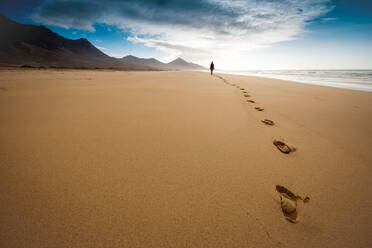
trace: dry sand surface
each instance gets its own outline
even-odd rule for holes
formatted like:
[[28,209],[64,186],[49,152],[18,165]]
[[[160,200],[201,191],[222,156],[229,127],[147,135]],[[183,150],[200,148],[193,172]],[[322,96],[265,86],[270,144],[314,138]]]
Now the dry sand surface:
[[[222,78],[199,72],[139,72],[56,70],[1,70],[0,78],[0,247],[18,247],[294,247],[372,247],[372,93],[300,84],[278,80],[219,74]],[[283,153],[273,144],[274,140],[284,141],[283,148],[296,148],[295,152]],[[262,123],[264,119],[273,120],[272,126]],[[307,195],[310,199],[306,204],[302,201]]]

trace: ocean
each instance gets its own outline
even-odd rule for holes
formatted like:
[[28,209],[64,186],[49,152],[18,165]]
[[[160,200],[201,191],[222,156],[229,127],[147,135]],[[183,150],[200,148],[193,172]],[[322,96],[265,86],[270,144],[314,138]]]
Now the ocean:
[[367,91],[372,92],[372,70],[266,70],[244,71],[221,71],[219,72],[231,74],[254,76],[273,78],[286,80],[309,84],[341,88],[356,90]]

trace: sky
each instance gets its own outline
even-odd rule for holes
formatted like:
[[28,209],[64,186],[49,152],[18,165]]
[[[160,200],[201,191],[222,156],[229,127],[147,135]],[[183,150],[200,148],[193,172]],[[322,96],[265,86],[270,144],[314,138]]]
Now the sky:
[[147,58],[154,57],[164,62],[168,62],[178,57],[206,66],[213,60],[217,69],[234,70],[320,69],[372,69],[372,1],[367,0],[218,0],[94,0],[0,0],[0,12],[16,22],[43,25],[63,36],[71,39],[86,38],[94,45],[108,55],[119,58],[130,54],[135,56]]

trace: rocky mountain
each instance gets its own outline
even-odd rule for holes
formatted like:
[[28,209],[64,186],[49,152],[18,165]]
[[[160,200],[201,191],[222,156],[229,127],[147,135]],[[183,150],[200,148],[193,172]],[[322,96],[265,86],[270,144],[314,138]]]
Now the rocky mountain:
[[114,58],[107,55],[91,44],[88,40],[83,38],[75,40],[65,38],[43,26],[39,26],[26,24],[21,24],[13,21],[0,14],[0,32],[1,36],[0,43],[0,66],[7,66],[44,67],[48,68],[52,67],[61,68],[102,68],[125,69],[148,70],[201,70],[206,68],[199,65],[187,62],[183,59],[179,58],[169,63],[164,63],[153,58],[145,59],[129,55],[121,59]]
[[191,63],[186,61],[181,58],[178,58],[174,60],[167,64],[168,67],[173,69],[188,70],[205,70],[206,68],[197,64]]
[[20,24],[10,20],[0,14],[0,31],[1,35],[0,44],[0,65],[5,66],[21,66],[44,67],[84,68],[106,68],[129,69],[149,69],[148,67],[130,64],[109,56],[105,54],[95,47],[86,39],[71,40],[63,37],[42,26]]
[[128,63],[133,64],[139,65],[148,66],[155,68],[173,70],[205,70],[206,68],[196,64],[192,63],[186,61],[181,58],[178,58],[174,60],[169,63],[164,63],[160,61],[153,58],[141,58],[130,55],[127,56],[122,58],[121,60]]
[[138,65],[151,66],[149,67],[160,68],[165,68],[165,64],[158,60],[153,58],[141,58],[130,55],[123,57],[121,60],[127,63]]

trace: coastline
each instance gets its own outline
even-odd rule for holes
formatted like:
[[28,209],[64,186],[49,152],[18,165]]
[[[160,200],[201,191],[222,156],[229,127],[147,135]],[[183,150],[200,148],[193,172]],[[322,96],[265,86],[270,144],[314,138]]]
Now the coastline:
[[[265,70],[243,71],[226,71],[222,70],[221,73],[235,75],[250,76],[276,79],[285,81],[289,81],[299,83],[330,87],[339,88],[362,91],[372,92],[372,70],[368,69],[363,70],[355,70],[349,69],[351,70]],[[349,77],[351,76],[349,74],[348,77],[342,77],[342,75],[337,75],[335,74],[350,73],[355,74],[359,73],[363,75],[362,72],[367,73],[363,79],[358,76]],[[317,73],[334,73],[333,77],[329,76],[324,78],[324,75],[318,77],[308,74],[315,74]]]
[[[9,247],[86,246],[110,247],[115,246],[146,247],[299,247],[368,247],[372,245],[370,236],[372,195],[370,184],[372,157],[372,93],[297,83],[281,80],[218,73],[214,76],[199,72],[163,71],[26,70],[22,71],[0,71],[0,139],[2,170],[0,185],[2,243]],[[305,204],[299,202],[297,224],[290,223],[283,214],[276,185],[281,185],[301,196],[308,196],[311,200]],[[274,139],[279,139],[296,148],[295,152],[283,155],[273,144]],[[274,127],[262,123],[263,118],[274,121]],[[261,107],[264,111],[257,111],[254,107]]]

